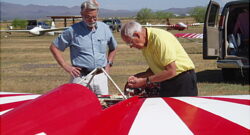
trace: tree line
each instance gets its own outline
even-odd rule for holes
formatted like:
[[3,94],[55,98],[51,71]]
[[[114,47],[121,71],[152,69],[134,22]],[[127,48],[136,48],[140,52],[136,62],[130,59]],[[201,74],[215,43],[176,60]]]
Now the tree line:
[[[155,20],[161,20],[169,18],[172,18],[177,17],[172,13],[168,12],[160,11],[153,12],[153,10],[148,8],[144,8],[139,11],[138,12],[136,16],[136,20],[141,23],[144,24],[148,22],[151,22]],[[203,23],[205,18],[206,8],[204,7],[195,7],[195,8],[191,10],[189,14],[190,14],[190,16],[194,18],[197,22]]]
[[[142,9],[138,11],[136,16],[136,20],[142,24],[146,24],[148,21],[149,23],[155,21],[166,20],[168,18],[172,18],[176,17],[173,13],[169,12],[159,11],[153,12],[153,10],[148,8],[142,8]],[[203,23],[204,22],[206,9],[205,7],[196,7],[189,12],[190,16],[194,18],[196,21],[197,22]],[[16,28],[26,28],[28,21],[26,20],[18,19],[14,19],[12,22],[12,26],[14,26]]]

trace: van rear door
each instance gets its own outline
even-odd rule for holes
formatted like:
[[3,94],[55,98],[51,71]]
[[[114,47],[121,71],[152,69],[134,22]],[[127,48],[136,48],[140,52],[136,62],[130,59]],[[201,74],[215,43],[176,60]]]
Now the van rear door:
[[211,0],[207,8],[204,25],[203,36],[203,59],[216,59],[219,55],[219,30],[218,17],[220,10],[220,6],[218,3]]

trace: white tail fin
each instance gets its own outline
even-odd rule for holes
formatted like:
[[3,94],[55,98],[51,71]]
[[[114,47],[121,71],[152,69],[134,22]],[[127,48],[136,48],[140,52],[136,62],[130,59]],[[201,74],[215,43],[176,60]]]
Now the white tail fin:
[[13,30],[13,26],[11,25],[9,25],[8,28],[9,30]]
[[55,22],[53,20],[51,23],[51,29],[56,28]]

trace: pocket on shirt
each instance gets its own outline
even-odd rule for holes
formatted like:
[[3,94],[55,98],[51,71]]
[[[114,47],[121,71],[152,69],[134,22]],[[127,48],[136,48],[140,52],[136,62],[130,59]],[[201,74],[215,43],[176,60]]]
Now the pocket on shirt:
[[102,53],[106,53],[107,45],[107,40],[103,39],[99,39],[97,40],[98,46],[97,45],[98,52]]

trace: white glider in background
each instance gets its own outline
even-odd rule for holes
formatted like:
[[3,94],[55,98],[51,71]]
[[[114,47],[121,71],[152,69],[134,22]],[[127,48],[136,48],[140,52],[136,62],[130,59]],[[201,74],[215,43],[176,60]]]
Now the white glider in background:
[[26,32],[31,34],[34,35],[38,36],[43,35],[46,33],[48,33],[50,35],[55,35],[53,34],[57,31],[65,30],[65,29],[69,27],[65,27],[57,28],[56,29],[55,24],[53,21],[50,29],[45,29],[40,26],[37,26],[29,30],[11,30],[13,29],[5,30],[0,30],[0,32]]
[[[202,23],[198,23],[188,24],[188,25],[181,22],[178,23],[174,25],[170,25],[158,24],[153,24],[155,25],[147,23],[146,25],[141,25],[144,27],[166,27],[168,31],[169,30],[173,30],[171,29],[179,30],[183,30],[188,28],[188,26],[199,26],[204,24]],[[173,35],[176,36],[178,38],[196,39],[203,39],[203,34],[201,33],[177,33]]]
[[141,26],[146,27],[164,27],[168,29],[166,30],[177,30],[181,31],[186,29],[190,26],[199,26],[204,24],[202,23],[196,23],[190,24],[186,24],[182,22],[180,22],[176,24],[171,24],[173,25],[169,24],[150,24],[148,23],[144,25]]

